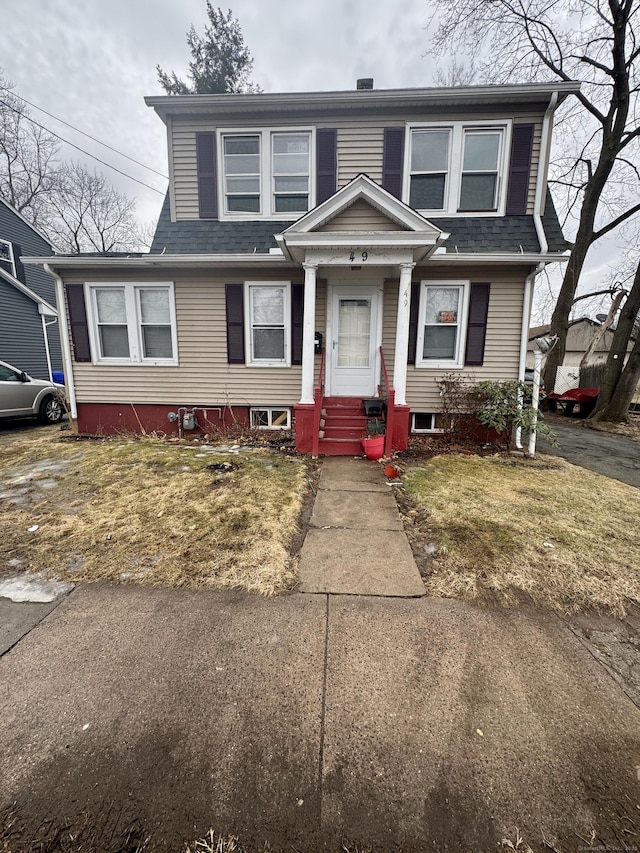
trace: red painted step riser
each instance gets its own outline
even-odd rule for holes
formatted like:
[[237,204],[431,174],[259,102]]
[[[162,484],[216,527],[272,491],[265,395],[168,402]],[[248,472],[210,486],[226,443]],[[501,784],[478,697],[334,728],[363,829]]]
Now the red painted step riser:
[[341,456],[358,456],[363,455],[362,445],[360,441],[352,440],[341,440],[321,439],[319,442],[319,453],[324,455]]
[[346,427],[336,428],[328,425],[324,427],[324,438],[348,439],[347,438],[360,440],[361,438],[365,436],[365,432],[362,428],[356,427]]
[[320,420],[324,420],[326,425],[329,426],[338,428],[343,427],[358,427],[366,431],[367,421],[364,417],[350,416],[339,417],[327,415]]

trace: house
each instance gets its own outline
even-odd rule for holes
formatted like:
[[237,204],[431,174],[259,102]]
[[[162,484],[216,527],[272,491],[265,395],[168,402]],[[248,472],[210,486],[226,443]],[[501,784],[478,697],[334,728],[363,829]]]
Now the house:
[[7,202],[0,198],[0,360],[8,362],[23,370],[35,378],[52,380],[52,372],[62,370],[62,361],[53,277],[37,266],[25,265],[21,262],[21,255],[50,254],[54,251],[47,239]]
[[573,83],[376,91],[367,79],[356,90],[322,93],[163,96],[146,98],[167,129],[170,184],[150,252],[142,255],[84,255],[29,258],[55,273],[60,293],[65,292],[63,335],[70,377],[69,394],[81,431],[159,430],[168,433],[237,421],[266,429],[293,427],[300,452],[335,454],[360,453],[359,439],[366,425],[363,401],[380,399],[386,409],[387,450],[406,448],[409,433],[438,430],[442,408],[439,380],[460,371],[479,379],[513,379],[524,374],[534,276],[548,263],[564,259],[566,247],[547,188],[547,173],[554,109],[579,86]]

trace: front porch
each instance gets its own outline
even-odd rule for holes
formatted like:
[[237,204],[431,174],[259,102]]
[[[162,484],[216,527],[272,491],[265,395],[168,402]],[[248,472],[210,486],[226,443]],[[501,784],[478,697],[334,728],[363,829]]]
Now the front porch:
[[[284,255],[304,268],[301,395],[295,410],[297,450],[315,455],[361,455],[361,440],[367,433],[367,421],[362,401],[371,397],[384,402],[385,454],[406,448],[409,434],[409,408],[406,402],[407,364],[410,331],[412,275],[417,263],[425,263],[448,236],[363,174],[307,214],[276,238]],[[316,328],[317,279],[328,281],[325,328]],[[399,282],[397,302],[383,314],[385,288],[388,281]],[[393,369],[389,376],[382,344],[385,324],[387,344],[392,343]],[[316,356],[321,349],[319,370],[316,375]],[[317,347],[324,338],[326,346]]]

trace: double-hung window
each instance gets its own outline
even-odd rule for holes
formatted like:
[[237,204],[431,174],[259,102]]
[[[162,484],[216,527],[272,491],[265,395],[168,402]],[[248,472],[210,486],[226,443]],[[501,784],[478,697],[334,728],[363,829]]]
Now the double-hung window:
[[410,204],[414,209],[443,210],[446,205],[446,194],[449,169],[451,129],[447,128],[416,130],[412,134],[411,153]]
[[407,134],[407,162],[409,166],[405,180],[405,198],[414,209],[433,214],[441,213],[448,215],[459,213],[500,214],[504,212],[506,197],[505,160],[510,126],[509,122],[490,124],[453,122],[446,124],[412,126]]
[[245,300],[247,315],[246,329],[247,341],[248,363],[255,366],[288,366],[290,362],[290,282],[247,282]]
[[0,239],[0,268],[11,275],[15,278],[16,274],[15,262],[12,243],[8,241]]
[[261,136],[258,134],[225,136],[223,140],[224,146],[223,163],[225,210],[229,213],[261,213]]
[[220,131],[220,162],[223,205],[223,218],[291,218],[306,213],[313,205],[313,188],[311,179],[313,167],[313,135],[311,129],[294,129],[287,130],[266,129],[242,132]]
[[90,315],[91,319],[90,331],[94,361],[114,363],[177,364],[177,341],[173,286],[169,283],[152,283],[141,285],[129,283],[116,285],[92,283],[88,285]]
[[454,281],[422,282],[420,299],[416,365],[426,367],[454,368],[462,366],[464,350],[463,331],[466,327],[466,319],[469,287],[468,282]]
[[498,173],[502,134],[500,130],[479,129],[481,130],[464,129],[464,144],[459,209],[463,211],[486,211],[495,210],[497,205]]

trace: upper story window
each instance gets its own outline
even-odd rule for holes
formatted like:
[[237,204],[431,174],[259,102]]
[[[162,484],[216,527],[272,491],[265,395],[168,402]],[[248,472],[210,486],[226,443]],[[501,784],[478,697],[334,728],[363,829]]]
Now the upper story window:
[[0,268],[11,275],[15,278],[16,276],[15,261],[13,253],[13,247],[11,242],[0,239]]
[[457,123],[413,126],[407,136],[408,153],[405,162],[410,163],[405,180],[405,197],[412,208],[425,212],[449,214],[464,212],[503,214],[504,210],[507,184],[505,155],[510,124],[506,122],[497,124]]
[[311,175],[312,171],[312,131],[308,129],[276,130],[265,129],[258,131],[237,132],[220,131],[220,138],[223,209],[223,216],[230,218],[293,218],[308,211],[313,204]]
[[261,136],[257,135],[224,136],[224,159],[223,163],[225,210],[230,213],[241,213],[246,212],[261,213]]
[[173,292],[173,285],[169,283],[151,283],[145,284],[88,284],[89,297],[88,301],[93,358],[94,362],[153,364],[177,364],[177,339]]

